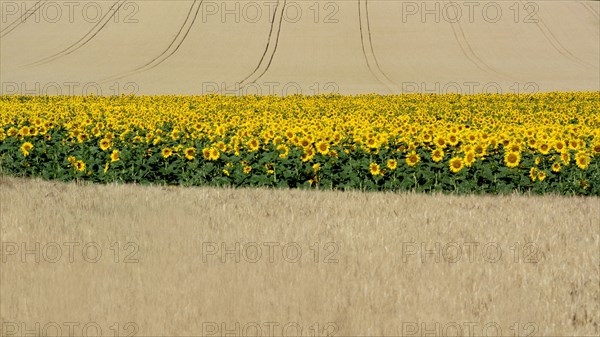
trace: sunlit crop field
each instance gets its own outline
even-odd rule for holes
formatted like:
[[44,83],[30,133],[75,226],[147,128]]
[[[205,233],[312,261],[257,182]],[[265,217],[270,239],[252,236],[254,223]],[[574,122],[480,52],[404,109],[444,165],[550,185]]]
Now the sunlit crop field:
[[304,188],[473,193],[493,193],[520,192],[600,195],[600,101],[598,92],[550,93],[528,95],[416,95],[385,96],[373,95],[351,96],[328,95],[324,96],[188,96],[42,97],[0,96],[0,162],[2,173],[15,176],[36,176],[67,181],[76,179],[102,183],[110,182],[226,186],[256,186]]

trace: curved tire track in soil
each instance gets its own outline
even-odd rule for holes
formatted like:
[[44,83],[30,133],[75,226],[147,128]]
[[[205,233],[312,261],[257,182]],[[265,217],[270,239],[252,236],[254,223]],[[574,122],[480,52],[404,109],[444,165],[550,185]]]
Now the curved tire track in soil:
[[153,69],[168,59],[181,47],[194,25],[201,7],[203,0],[194,0],[188,12],[185,20],[178,32],[166,49],[150,61],[145,64],[125,73],[109,77],[101,80],[100,83],[105,83],[116,80]]
[[456,22],[450,22],[451,30],[452,28],[453,35],[461,50],[465,57],[479,69],[485,72],[494,74],[499,76],[505,79],[509,79],[510,77],[498,71],[486,63],[474,50],[467,38],[462,27],[458,21]]
[[38,0],[34,5],[33,9],[29,10],[24,13],[17,19],[10,24],[2,30],[0,30],[0,37],[4,37],[5,36],[11,32],[21,24],[25,22],[30,16],[34,14],[44,6],[47,1],[48,0]]
[[[238,83],[240,89],[249,84],[254,83],[264,75],[268,70],[271,64],[277,49],[283,20],[283,16],[287,0],[283,0],[283,5],[282,0],[278,0],[270,25],[270,29],[267,43],[258,64],[252,72]],[[269,54],[268,61],[264,58]],[[262,71],[259,70],[263,67]],[[260,74],[256,74],[260,71]],[[276,31],[274,32],[275,27]]]
[[[373,48],[372,39],[368,11],[368,0],[357,0],[358,8],[359,26],[361,37],[361,42],[363,54],[369,70],[376,79],[381,83],[386,86],[389,91],[393,93],[396,91],[396,85],[383,71],[380,66]],[[364,15],[362,14],[364,9]]]
[[597,18],[600,19],[600,14],[593,6],[588,3],[588,1],[581,1],[580,4],[584,7]]
[[[575,55],[559,41],[542,19],[538,16],[535,24],[540,30],[545,39],[551,44],[554,49],[564,57],[586,68],[597,68],[597,67],[581,59]],[[524,5],[526,4],[522,0],[518,0]]]
[[81,38],[77,41],[61,51],[55,54],[42,59],[24,66],[31,66],[42,65],[53,61],[60,58],[68,55],[76,51],[81,48],[89,42],[104,29],[109,22],[116,14],[120,9],[128,0],[119,0],[112,5],[110,9],[99,21],[92,29]]

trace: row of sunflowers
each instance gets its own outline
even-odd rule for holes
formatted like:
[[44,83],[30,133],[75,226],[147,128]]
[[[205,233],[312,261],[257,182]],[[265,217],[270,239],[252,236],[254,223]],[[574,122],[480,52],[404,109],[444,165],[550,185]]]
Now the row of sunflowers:
[[341,96],[337,95],[305,96],[158,96],[66,97],[0,96],[0,174],[19,176],[35,176],[66,181],[78,179],[101,183],[113,182],[197,186],[256,186],[294,188],[346,189],[470,193],[499,193],[522,192],[591,195],[600,195],[600,92],[581,92],[577,93],[547,93],[520,95],[419,95],[382,96],[378,95]]

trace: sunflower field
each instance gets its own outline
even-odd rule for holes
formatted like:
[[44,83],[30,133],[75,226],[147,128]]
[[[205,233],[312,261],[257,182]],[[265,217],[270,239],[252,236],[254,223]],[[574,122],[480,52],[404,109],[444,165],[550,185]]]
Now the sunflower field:
[[110,182],[207,186],[309,188],[468,193],[502,193],[521,192],[587,195],[600,195],[600,92],[582,92],[578,93],[509,94],[501,95],[424,95],[416,94],[392,96],[369,95],[351,96],[330,95],[312,96],[115,96],[109,97],[87,96],[0,96],[0,174],[62,180],[83,180],[100,183]]

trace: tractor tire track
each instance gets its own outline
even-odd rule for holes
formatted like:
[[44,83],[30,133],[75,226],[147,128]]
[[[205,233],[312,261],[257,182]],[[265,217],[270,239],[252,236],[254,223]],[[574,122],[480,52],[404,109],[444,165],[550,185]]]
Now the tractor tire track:
[[104,29],[109,22],[116,14],[120,9],[128,0],[119,0],[112,5],[110,9],[99,21],[92,29],[77,41],[61,51],[55,54],[42,59],[32,63],[25,65],[26,66],[32,66],[45,64],[53,61],[60,58],[68,55],[76,51],[84,46],[89,42]]
[[32,10],[29,10],[22,14],[21,16],[6,27],[4,29],[0,30],[0,37],[4,37],[5,36],[11,32],[17,27],[21,24],[25,22],[30,16],[34,14],[38,11],[44,6],[47,1],[48,0],[38,0],[34,5]]
[[595,17],[600,19],[600,13],[591,5],[586,1],[581,1],[580,4],[588,10]]
[[100,83],[105,83],[116,80],[153,69],[154,68],[161,64],[173,55],[179,49],[186,39],[191,30],[194,25],[201,7],[203,0],[194,0],[188,12],[185,20],[178,32],[166,49],[150,61],[128,72],[106,78],[100,81]]
[[[278,0],[270,25],[270,29],[266,46],[259,62],[253,71],[238,83],[240,89],[249,84],[255,83],[259,79],[267,72],[272,62],[277,49],[283,20],[283,16],[287,0],[283,0],[283,5],[282,0]],[[265,63],[265,56],[269,54],[268,62]],[[260,74],[256,75],[262,67],[263,68]],[[275,27],[277,29],[273,35]]]
[[[359,28],[361,36],[361,42],[363,54],[367,64],[367,66],[372,75],[392,93],[396,92],[396,85],[383,71],[380,66],[373,48],[372,37],[369,20],[368,9],[368,4],[367,0],[358,0],[357,5],[358,3]],[[364,15],[362,15],[364,6]]]
[[450,26],[451,26],[454,37],[458,44],[462,52],[467,58],[470,62],[474,64],[476,67],[485,72],[494,74],[501,77],[501,78],[508,79],[511,77],[501,73],[486,63],[473,49],[465,34],[460,22],[456,22],[450,22]]
[[[547,41],[552,45],[555,50],[566,58],[586,68],[596,68],[595,66],[581,59],[569,51],[556,37],[542,19],[538,15],[536,25],[540,30]],[[522,0],[518,0],[523,4],[525,4]]]

